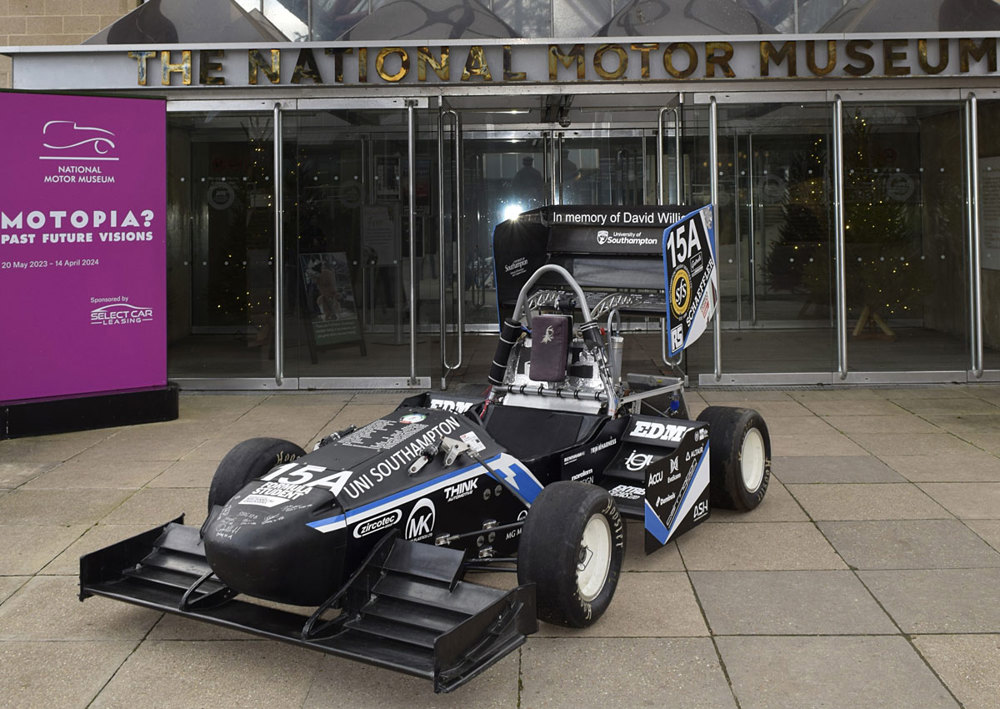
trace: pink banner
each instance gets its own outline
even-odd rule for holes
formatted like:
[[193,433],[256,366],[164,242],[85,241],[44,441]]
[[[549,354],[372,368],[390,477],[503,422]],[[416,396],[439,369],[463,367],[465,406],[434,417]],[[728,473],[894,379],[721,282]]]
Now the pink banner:
[[165,101],[153,100],[11,93],[0,93],[0,304],[0,402],[166,385]]

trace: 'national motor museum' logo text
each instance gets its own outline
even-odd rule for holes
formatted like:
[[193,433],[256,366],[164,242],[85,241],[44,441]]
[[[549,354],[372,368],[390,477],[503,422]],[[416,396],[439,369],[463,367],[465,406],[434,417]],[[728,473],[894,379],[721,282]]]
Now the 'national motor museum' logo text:
[[[116,301],[93,309],[90,314],[90,321],[91,325],[110,326],[124,326],[153,321],[153,308],[138,306],[125,302],[123,298],[109,299]],[[98,302],[105,299],[91,299]]]

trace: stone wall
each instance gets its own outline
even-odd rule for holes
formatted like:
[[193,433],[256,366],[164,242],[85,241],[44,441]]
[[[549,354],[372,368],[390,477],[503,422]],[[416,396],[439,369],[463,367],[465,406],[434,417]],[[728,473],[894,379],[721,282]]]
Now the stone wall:
[[[4,46],[55,45],[77,45],[140,5],[142,0],[0,0],[0,52]],[[9,88],[11,84],[11,59],[0,55],[0,88]]]

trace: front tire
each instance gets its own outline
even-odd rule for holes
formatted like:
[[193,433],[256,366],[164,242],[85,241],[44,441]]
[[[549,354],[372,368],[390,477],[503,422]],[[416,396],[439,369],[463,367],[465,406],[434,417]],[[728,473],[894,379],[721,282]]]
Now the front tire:
[[555,624],[582,628],[593,624],[607,609],[614,594],[623,563],[625,548],[625,525],[613,500],[606,491],[596,486],[578,482],[562,481],[546,486],[534,501],[523,526],[518,553],[518,579],[520,584],[535,583],[538,619]]
[[304,450],[297,445],[284,439],[260,437],[246,440],[236,445],[220,462],[213,476],[208,496],[208,507],[209,513],[215,505],[224,505],[251,480],[262,476],[278,465],[290,462],[305,454]]
[[771,468],[771,447],[767,426],[760,414],[752,409],[724,407],[708,407],[698,416],[698,420],[709,423],[710,459],[710,501],[713,506],[741,511],[749,511],[756,508],[764,498],[770,478]]

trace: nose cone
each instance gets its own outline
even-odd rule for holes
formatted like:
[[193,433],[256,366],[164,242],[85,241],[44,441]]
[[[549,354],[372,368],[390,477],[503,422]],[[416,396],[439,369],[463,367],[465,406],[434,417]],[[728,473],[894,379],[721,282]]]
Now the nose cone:
[[204,545],[207,559],[214,572],[223,582],[240,593],[277,602],[299,605],[318,605],[335,592],[343,582],[344,534],[342,529],[324,533],[307,525],[319,517],[330,517],[342,512],[332,494],[327,490],[294,486],[278,486],[254,480],[223,507],[215,509],[204,527]]

